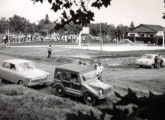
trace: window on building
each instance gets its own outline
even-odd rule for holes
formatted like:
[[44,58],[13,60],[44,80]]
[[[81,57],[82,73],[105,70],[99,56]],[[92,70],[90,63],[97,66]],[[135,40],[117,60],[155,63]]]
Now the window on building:
[[130,37],[135,37],[135,34],[130,34]]
[[150,37],[153,38],[155,36],[152,34],[150,34]]

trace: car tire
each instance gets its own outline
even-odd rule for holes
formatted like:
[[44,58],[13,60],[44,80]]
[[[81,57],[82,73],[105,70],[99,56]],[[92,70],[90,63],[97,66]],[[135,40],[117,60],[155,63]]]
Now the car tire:
[[26,87],[28,85],[22,80],[21,79],[18,83],[18,84]]
[[56,95],[61,97],[64,96],[64,91],[63,87],[59,86],[58,85],[55,89]]
[[84,94],[83,99],[84,97],[84,102],[88,105],[94,105],[96,102],[96,98],[90,93],[88,92]]

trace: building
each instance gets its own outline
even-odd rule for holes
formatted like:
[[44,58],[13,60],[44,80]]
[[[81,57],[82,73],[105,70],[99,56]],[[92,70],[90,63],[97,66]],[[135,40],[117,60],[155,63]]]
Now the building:
[[144,24],[140,24],[140,25],[136,27],[132,30],[128,32],[128,37],[133,41],[141,41],[145,43],[149,43],[147,42],[158,44],[162,44],[163,42],[164,31],[164,27],[163,27],[159,25],[154,25]]

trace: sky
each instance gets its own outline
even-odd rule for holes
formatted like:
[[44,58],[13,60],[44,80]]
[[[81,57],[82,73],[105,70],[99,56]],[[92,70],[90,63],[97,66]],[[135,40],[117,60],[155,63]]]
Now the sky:
[[[107,8],[102,8],[99,10],[95,9],[93,10],[95,14],[94,20],[96,20],[92,23],[98,23],[102,22],[110,24],[114,24],[116,26],[119,24],[130,26],[131,22],[132,21],[133,21],[135,26],[137,26],[140,24],[148,24],[161,25],[165,27],[165,19],[162,19],[163,13],[165,9],[164,10],[165,3],[164,5],[163,0],[112,0],[111,5]],[[30,21],[30,22],[34,22],[36,23],[40,20],[44,18],[45,18],[46,14],[48,14],[51,21],[53,21],[59,18],[59,13],[54,13],[50,8],[52,7],[46,2],[44,2],[44,4],[39,3],[39,2],[34,4],[33,1],[29,0],[0,0],[0,18],[3,17],[7,18],[11,17],[15,14],[24,17]]]

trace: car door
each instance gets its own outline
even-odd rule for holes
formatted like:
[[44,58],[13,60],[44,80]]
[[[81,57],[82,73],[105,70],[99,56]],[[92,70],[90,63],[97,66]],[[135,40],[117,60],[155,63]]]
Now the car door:
[[5,62],[2,67],[2,78],[11,82],[15,83],[15,81],[16,69],[14,69],[14,66],[16,65],[6,62]]
[[70,87],[70,74],[72,73],[65,71],[63,71],[62,74],[62,82],[66,89],[68,90]]
[[73,93],[79,95],[81,94],[81,85],[80,78],[78,73],[71,73],[71,81],[70,79],[71,83],[70,85],[72,86],[70,86]]

